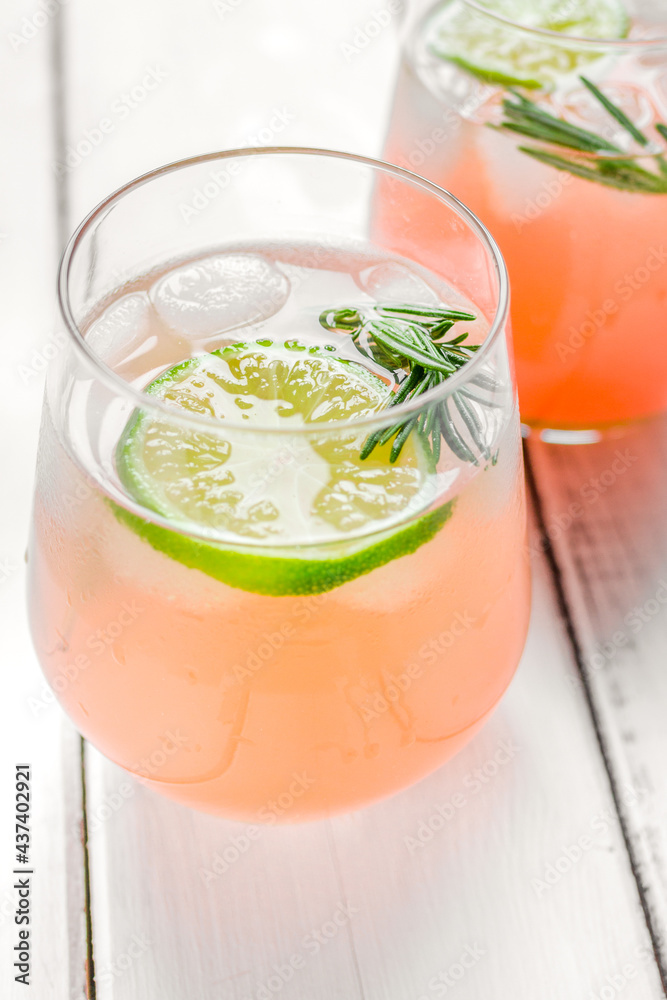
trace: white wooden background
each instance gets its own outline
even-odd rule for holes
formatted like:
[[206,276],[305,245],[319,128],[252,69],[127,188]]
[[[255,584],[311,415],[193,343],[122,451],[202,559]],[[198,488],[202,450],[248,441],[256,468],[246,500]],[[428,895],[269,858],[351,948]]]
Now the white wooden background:
[[[657,1000],[667,984],[667,420],[658,420],[596,445],[563,449],[532,440],[526,449],[534,514],[535,605],[531,633],[519,675],[489,726],[454,762],[409,792],[358,814],[302,828],[266,829],[226,872],[206,881],[201,875],[228,846],[243,843],[244,827],[189,812],[151,794],[81,743],[48,695],[32,653],[25,623],[23,567],[45,360],[53,350],[55,269],[63,241],[77,220],[107,192],[155,165],[199,152],[251,143],[278,110],[288,123],[271,141],[380,153],[397,59],[396,18],[363,48],[357,43],[385,0],[67,0],[6,0],[0,11],[0,311],[2,315],[0,576],[2,660],[0,726],[0,996],[58,1000],[273,1000],[428,1000],[445,995],[467,1000]],[[33,770],[34,951],[31,987],[13,983],[13,764],[30,760]],[[56,165],[104,117],[114,126],[92,153],[63,173]],[[466,801],[449,821],[440,823],[436,811],[459,792]],[[436,829],[422,848],[409,850],[405,841],[430,825]],[[499,767],[494,758],[501,744],[513,746],[511,761]],[[155,89],[129,99],[149,73]]]

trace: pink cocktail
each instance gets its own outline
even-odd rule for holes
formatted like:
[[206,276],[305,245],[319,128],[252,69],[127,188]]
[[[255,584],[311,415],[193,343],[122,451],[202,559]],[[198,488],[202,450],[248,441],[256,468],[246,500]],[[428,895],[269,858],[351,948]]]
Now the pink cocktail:
[[[30,608],[34,641],[47,678],[79,730],[105,754],[162,793],[199,809],[244,820],[293,822],[355,808],[394,792],[430,773],[467,742],[497,705],[518,664],[530,612],[523,482],[516,402],[505,336],[507,292],[502,260],[468,211],[424,181],[363,159],[314,152],[268,151],[206,157],[174,166],[128,186],[84,222],[65,255],[60,292],[71,344],[50,376],[41,442],[30,566]],[[438,387],[390,410],[387,405],[405,382],[405,371],[378,363],[367,324],[356,342],[338,313],[352,309],[379,322],[407,303],[425,314],[441,309],[461,317],[451,333],[466,332],[470,358]],[[427,201],[447,232],[436,268],[433,244],[407,250],[368,228],[404,188],[413,191],[416,208]],[[177,208],[212,169],[230,171],[230,187],[206,217],[184,221]],[[415,421],[396,455],[397,432],[363,455],[371,435]],[[458,246],[470,263],[457,282]]]
[[[667,122],[667,30],[650,4],[635,3],[619,38],[572,38],[573,27],[550,32],[503,20],[493,13],[509,5],[452,0],[439,4],[413,28],[405,48],[384,158],[430,177],[469,205],[495,236],[507,262],[512,286],[512,315],[522,419],[542,429],[586,430],[657,414],[667,409],[667,342],[662,335],[667,299],[667,166],[664,135],[655,127]],[[550,140],[542,120],[527,129],[516,109],[523,99],[530,114],[537,111],[598,137],[611,148],[576,150]],[[452,8],[469,9],[472,20],[467,60],[453,54],[453,43],[447,41]],[[585,85],[584,75],[640,130],[639,139],[613,117]],[[535,24],[540,8],[567,8],[572,21],[601,4],[545,4],[525,7]],[[650,341],[650,354],[635,348],[638,333]],[[501,64],[511,80],[498,80]],[[496,75],[482,72],[488,60]]]

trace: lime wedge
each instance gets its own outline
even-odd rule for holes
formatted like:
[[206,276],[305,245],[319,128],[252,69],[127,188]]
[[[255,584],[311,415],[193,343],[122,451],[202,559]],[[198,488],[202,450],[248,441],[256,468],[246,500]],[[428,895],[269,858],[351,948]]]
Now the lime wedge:
[[556,41],[552,42],[505,24],[491,15],[496,14],[528,29],[540,29],[581,39],[617,40],[626,37],[630,28],[630,17],[620,0],[488,0],[477,5],[490,13],[481,13],[461,0],[450,0],[438,8],[431,17],[428,32],[428,46],[434,54],[458,65],[487,83],[536,89],[547,86],[560,77],[577,70],[600,55],[596,52]]
[[[366,434],[350,429],[318,435],[316,425],[372,415],[384,407],[392,390],[385,382],[360,364],[339,357],[334,347],[308,347],[295,341],[279,344],[264,340],[232,346],[179,364],[153,381],[146,391],[180,410],[220,419],[221,434],[195,429],[167,416],[135,411],[117,448],[117,466],[122,483],[135,501],[173,523],[174,530],[144,519],[114,503],[115,515],[155,548],[183,564],[245,591],[276,596],[322,593],[415,550],[434,536],[451,514],[451,502],[414,520],[416,514],[429,508],[430,461],[418,435],[412,433],[396,464],[389,461],[390,444],[378,448],[363,462],[359,455]],[[273,441],[267,431],[253,431],[253,426],[279,430]],[[290,434],[290,430],[308,426],[308,434]],[[193,533],[213,536],[211,541],[193,537]],[[223,432],[225,420],[234,424]]]

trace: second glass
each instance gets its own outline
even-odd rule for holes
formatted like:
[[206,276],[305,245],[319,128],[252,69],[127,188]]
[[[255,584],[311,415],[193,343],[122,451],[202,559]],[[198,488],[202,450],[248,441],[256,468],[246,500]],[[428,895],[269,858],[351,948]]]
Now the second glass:
[[[615,0],[519,5],[498,1],[446,0],[418,19],[410,28],[384,158],[414,170],[452,191],[476,212],[497,239],[508,265],[512,286],[512,311],[522,420],[535,427],[585,431],[656,414],[667,409],[667,342],[663,335],[667,297],[667,163],[661,123],[667,123],[667,7],[641,1],[625,6]],[[531,25],[508,21],[507,12],[522,9]],[[623,122],[604,102],[605,98],[628,119]],[[539,29],[540,17],[558,30]],[[574,37],[587,31],[601,37]]]

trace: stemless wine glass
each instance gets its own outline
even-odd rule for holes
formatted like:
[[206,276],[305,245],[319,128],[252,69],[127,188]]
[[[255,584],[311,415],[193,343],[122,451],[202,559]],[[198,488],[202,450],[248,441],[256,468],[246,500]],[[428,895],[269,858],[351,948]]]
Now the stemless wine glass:
[[[508,282],[500,253],[480,222],[451,195],[405,170],[360,157],[319,150],[267,148],[206,155],[154,170],[113,194],[85,219],[65,251],[59,278],[60,307],[68,344],[49,373],[39,456],[30,566],[30,615],[35,646],[50,685],[81,733],[110,758],[165,795],[199,809],[238,819],[293,822],[353,809],[402,789],[431,772],[469,740],[497,704],[518,665],[530,611],[520,433],[507,326]],[[455,373],[421,395],[406,396],[406,363],[376,339],[442,315],[456,314],[439,333],[451,340],[450,357],[469,357]],[[417,225],[428,212],[430,232]]]
[[643,0],[543,0],[533,5],[496,0],[448,0],[413,20],[408,36],[384,158],[417,171],[452,191],[477,213],[497,239],[508,266],[512,287],[512,313],[522,419],[535,427],[585,432],[662,412],[667,408],[667,343],[661,335],[667,298],[667,164],[662,123],[667,123],[667,4]]

